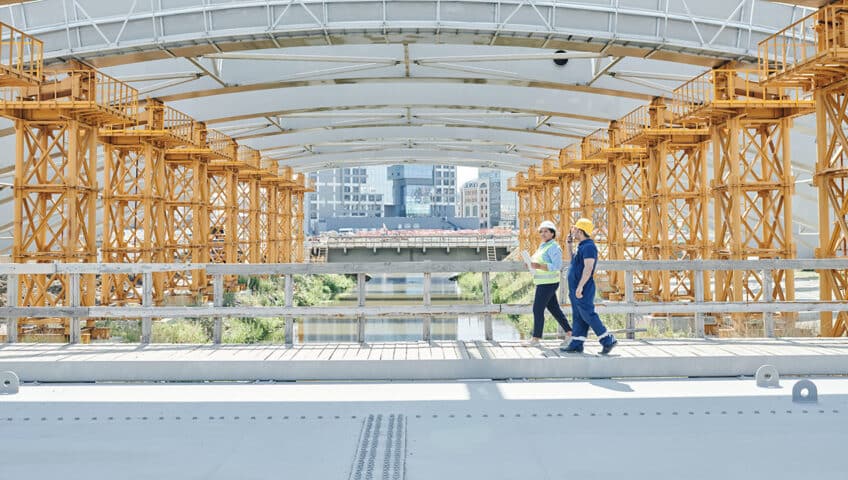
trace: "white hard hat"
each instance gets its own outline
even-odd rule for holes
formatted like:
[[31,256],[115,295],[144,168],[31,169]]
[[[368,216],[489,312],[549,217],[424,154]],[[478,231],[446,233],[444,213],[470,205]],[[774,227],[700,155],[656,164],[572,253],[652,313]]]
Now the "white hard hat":
[[543,228],[556,232],[557,231],[557,227],[556,226],[553,222],[549,220],[544,220],[539,226],[537,230],[539,230]]

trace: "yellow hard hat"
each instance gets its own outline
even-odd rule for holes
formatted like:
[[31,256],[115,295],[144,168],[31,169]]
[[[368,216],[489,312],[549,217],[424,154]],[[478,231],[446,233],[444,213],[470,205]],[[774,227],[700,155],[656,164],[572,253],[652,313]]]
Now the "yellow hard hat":
[[593,232],[593,225],[592,221],[586,218],[580,218],[575,222],[574,226],[579,229],[584,231],[586,234],[591,236]]

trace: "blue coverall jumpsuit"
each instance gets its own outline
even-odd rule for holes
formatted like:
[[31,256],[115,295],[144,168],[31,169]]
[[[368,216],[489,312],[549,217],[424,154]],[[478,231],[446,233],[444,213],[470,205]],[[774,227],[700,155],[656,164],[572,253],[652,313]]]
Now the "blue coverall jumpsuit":
[[592,239],[585,239],[579,243],[576,254],[573,255],[568,272],[569,299],[572,306],[572,317],[573,335],[569,348],[582,350],[590,326],[603,346],[608,346],[615,341],[614,336],[604,326],[594,308],[594,301],[596,290],[594,279],[594,265],[592,275],[585,285],[582,292],[582,298],[576,298],[576,289],[584,271],[584,259],[594,258],[597,266],[598,251]]

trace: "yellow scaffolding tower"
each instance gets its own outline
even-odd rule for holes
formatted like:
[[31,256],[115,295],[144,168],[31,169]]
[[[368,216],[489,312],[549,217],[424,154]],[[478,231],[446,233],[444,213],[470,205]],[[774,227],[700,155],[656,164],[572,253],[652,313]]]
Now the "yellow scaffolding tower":
[[260,248],[260,262],[265,263],[279,263],[279,227],[278,229],[280,211],[278,198],[280,177],[279,178],[278,164],[276,160],[262,160],[264,173],[260,179],[260,237],[261,241]]
[[304,263],[305,232],[304,227],[304,216],[305,204],[304,206],[305,193],[315,191],[314,187],[308,182],[305,173],[298,173],[293,176],[293,186],[291,187],[292,225],[291,229],[293,242],[292,251],[292,261],[295,263]]
[[[599,177],[596,183],[606,181],[608,185],[599,184],[607,193],[605,210],[607,217],[608,260],[633,260],[646,258],[647,222],[646,207],[647,182],[645,177],[646,149],[642,146],[624,143],[622,139],[623,132],[618,121],[612,121],[608,129],[600,129],[589,136],[584,144],[584,155],[586,159],[604,162],[598,165],[595,177]],[[625,286],[624,272],[609,272],[609,291],[604,293],[605,298],[621,300],[624,296]],[[634,272],[634,292],[646,295],[648,288],[648,281],[645,272]],[[602,173],[606,164],[606,180]],[[592,196],[598,196],[597,189]],[[598,204],[597,200],[589,204]]]
[[[848,17],[848,1],[841,0],[822,8],[762,41],[759,46],[759,72],[764,84],[770,88],[782,87],[799,88],[813,93],[817,128],[817,159],[813,183],[818,188],[819,246],[815,252],[817,258],[831,258],[848,257],[848,141],[845,134],[848,129]],[[827,301],[848,301],[848,270],[820,270],[820,299]],[[822,336],[848,336],[848,312],[840,312],[834,319],[833,312],[821,312],[820,317],[820,332]]]
[[238,146],[238,159],[242,166],[239,170],[238,179],[238,222],[237,226],[238,248],[238,263],[246,263],[255,264],[260,262],[260,212],[261,208],[260,179],[266,172],[260,168],[260,153],[256,150],[246,146]]
[[[208,169],[211,161],[220,158],[231,158],[234,154],[234,141],[219,132],[207,129],[203,122],[193,122],[194,140],[192,144],[167,149],[165,157],[168,198],[166,204],[167,237],[166,244],[166,261],[177,263],[208,263],[210,258],[210,186]],[[206,292],[208,284],[204,268],[169,273],[166,288],[170,297],[182,296],[197,301]]]
[[[208,145],[209,162],[207,172],[210,199],[208,212],[209,218],[209,263],[238,263],[239,239],[238,235],[239,227],[238,187],[240,169],[249,167],[238,154],[239,147],[235,141],[219,132],[212,130]],[[224,280],[225,289],[231,291],[237,288],[237,275],[225,275]]]
[[[657,260],[685,260],[710,258],[707,218],[709,202],[706,163],[710,129],[697,123],[677,124],[672,121],[671,114],[664,100],[656,98],[651,104],[642,106],[621,118],[621,142],[643,147],[648,155],[644,163],[645,213],[643,217],[645,258]],[[694,300],[694,271],[662,271],[649,273],[646,279],[649,285],[647,292],[650,298],[661,301]],[[709,292],[709,275],[705,271],[703,277],[706,299],[712,298]]]
[[291,167],[279,167],[279,173],[277,185],[277,209],[279,213],[277,224],[278,254],[278,263],[293,263],[294,260],[292,248],[294,244],[292,206],[293,189],[296,187]]
[[[543,220],[543,211],[545,203],[545,193],[544,182],[541,175],[541,169],[535,166],[531,166],[528,170],[525,183],[527,186],[530,199],[528,212],[530,219],[530,223],[528,231],[529,241],[531,246],[538,244],[538,237],[536,234],[536,230]],[[535,251],[534,247],[530,252]]]
[[[180,145],[190,145],[194,142],[193,121],[191,117],[149,98],[140,110],[137,125],[108,125],[100,130],[100,142],[104,145],[103,236],[101,253],[104,263],[166,263],[165,247],[167,235],[166,216],[167,181],[164,155],[165,149]],[[123,305],[142,303],[142,274],[108,274],[102,276],[100,299],[102,304]],[[163,302],[165,273],[153,273],[153,298],[155,305]]]
[[561,177],[561,189],[562,193],[561,208],[564,210],[561,216],[562,220],[560,227],[565,235],[569,235],[571,226],[575,223],[577,219],[583,216],[582,203],[582,188],[583,184],[581,171],[579,165],[573,162],[581,158],[581,148],[580,144],[572,144],[560,150],[559,155],[559,170]]
[[[13,261],[20,263],[81,262],[96,262],[96,198],[98,189],[96,167],[97,136],[99,127],[108,124],[130,124],[135,122],[138,102],[136,90],[115,79],[73,61],[67,68],[52,72],[42,82],[28,86],[6,87],[0,90],[0,116],[15,119],[17,140],[16,153]],[[19,306],[94,305],[96,297],[96,280],[94,275],[82,275],[79,285],[72,285],[69,275],[20,275],[19,280]],[[73,333],[68,319],[21,319],[18,332],[22,334],[25,325],[41,325],[42,329],[28,331],[73,341],[89,341],[95,322],[88,320],[80,338],[70,338]],[[40,66],[23,70],[40,72]],[[37,43],[30,37],[26,42]]]
[[[714,173],[711,189],[715,205],[713,258],[735,260],[795,257],[795,247],[792,236],[792,216],[791,199],[794,187],[794,178],[791,172],[789,138],[792,117],[811,113],[814,108],[813,100],[806,97],[800,86],[762,86],[758,72],[727,68],[709,70],[674,91],[675,120],[680,121],[697,121],[711,125]],[[717,271],[715,278],[715,297],[717,301],[755,301],[761,299],[765,291],[772,291],[772,299],[795,300],[793,272],[780,270],[767,273],[773,278],[773,287],[764,288],[765,277],[758,271]],[[740,314],[731,314],[733,331],[743,334],[764,328],[763,314]],[[794,315],[781,315],[778,334],[790,334],[794,329]]]
[[[559,229],[562,223],[562,188],[561,176],[559,169],[559,156],[547,158],[543,162],[541,171],[537,178],[541,184],[542,196],[541,213],[541,220],[551,220]],[[563,230],[558,230],[557,241],[564,244]]]

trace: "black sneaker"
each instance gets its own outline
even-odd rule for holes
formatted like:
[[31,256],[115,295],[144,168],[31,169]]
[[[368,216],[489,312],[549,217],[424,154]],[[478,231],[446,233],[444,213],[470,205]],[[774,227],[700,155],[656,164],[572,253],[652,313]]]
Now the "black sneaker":
[[602,355],[608,355],[618,343],[616,339],[613,342],[608,345],[604,346],[603,347],[600,353]]
[[583,346],[580,346],[570,345],[566,347],[561,347],[560,350],[561,351],[565,353],[583,353]]

